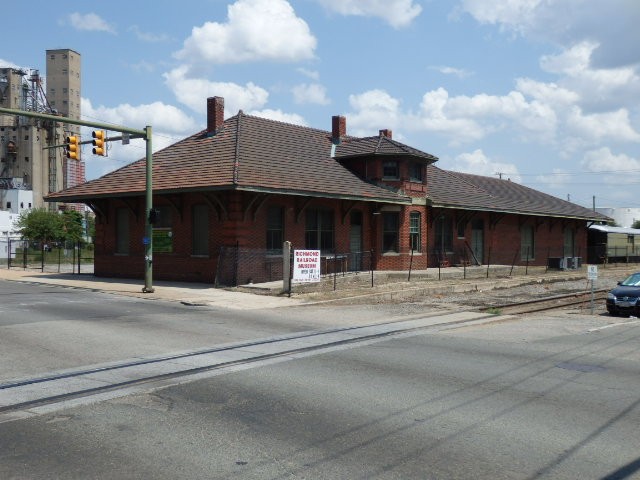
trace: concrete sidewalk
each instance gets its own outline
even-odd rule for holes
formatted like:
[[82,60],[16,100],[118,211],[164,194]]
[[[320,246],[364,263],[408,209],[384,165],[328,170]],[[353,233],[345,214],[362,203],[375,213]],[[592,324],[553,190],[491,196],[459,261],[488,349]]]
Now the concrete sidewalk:
[[202,284],[194,283],[157,281],[153,281],[154,293],[143,293],[144,280],[139,280],[104,278],[96,277],[90,274],[80,274],[50,273],[31,270],[0,268],[0,279],[14,281],[29,282],[92,290],[121,295],[137,297],[150,300],[159,300],[179,302],[190,305],[205,305],[231,309],[248,310],[274,308],[301,305],[309,302],[302,299],[290,298],[286,296],[258,295],[250,293],[225,290]]

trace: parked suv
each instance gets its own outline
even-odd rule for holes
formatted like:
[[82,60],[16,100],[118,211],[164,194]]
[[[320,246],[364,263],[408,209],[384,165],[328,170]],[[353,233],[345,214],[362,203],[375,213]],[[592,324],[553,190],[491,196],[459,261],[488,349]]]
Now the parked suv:
[[606,308],[610,315],[640,316],[640,272],[635,272],[621,282],[618,282],[618,286],[608,293],[606,303]]

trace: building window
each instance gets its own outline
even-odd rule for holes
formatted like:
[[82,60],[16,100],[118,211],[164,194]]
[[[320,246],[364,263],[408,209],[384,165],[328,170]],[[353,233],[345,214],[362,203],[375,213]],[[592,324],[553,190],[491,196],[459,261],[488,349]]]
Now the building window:
[[409,230],[410,242],[410,247],[412,251],[417,253],[421,252],[421,212],[410,212],[410,226]]
[[575,231],[571,228],[565,228],[564,233],[564,237],[563,256],[567,256],[574,257],[575,247]]
[[415,182],[422,182],[423,180],[423,165],[420,163],[416,162],[412,162],[410,165],[410,173],[409,178],[410,176],[410,181]]
[[129,222],[129,213],[127,208],[116,208],[116,246],[115,253],[120,254],[129,254],[130,233]]
[[399,252],[399,212],[383,212],[382,218],[383,222],[383,226],[382,249],[383,253]]
[[521,228],[521,260],[531,260],[535,258],[535,247],[534,230],[532,226],[526,225]]
[[437,253],[442,255],[453,251],[453,226],[452,217],[445,215],[435,218],[434,246]]
[[281,253],[284,240],[284,208],[277,206],[269,206],[267,213],[267,223],[266,232],[267,236],[266,241],[266,248],[271,253]]
[[7,209],[11,209],[11,202],[7,202],[6,207]]
[[305,238],[305,248],[309,249],[320,250],[323,252],[330,253],[334,251],[334,216],[333,211],[321,209],[308,209],[306,213]]
[[383,178],[388,179],[399,179],[399,167],[397,161],[384,161],[383,164]]
[[192,206],[192,255],[209,256],[209,207],[204,204],[200,204]]
[[170,206],[160,206],[155,208],[157,215],[156,221],[153,227],[153,253],[172,253],[173,251],[172,211]]

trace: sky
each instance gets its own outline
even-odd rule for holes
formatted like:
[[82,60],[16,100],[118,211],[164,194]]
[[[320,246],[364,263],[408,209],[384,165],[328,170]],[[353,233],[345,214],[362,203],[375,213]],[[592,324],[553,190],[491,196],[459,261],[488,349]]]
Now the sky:
[[[70,48],[82,55],[82,119],[137,128],[152,125],[155,152],[206,127],[206,97],[220,96],[225,98],[225,118],[239,112],[330,131],[332,115],[345,115],[348,135],[371,136],[390,128],[394,139],[439,157],[436,165],[445,169],[508,179],[586,207],[640,208],[640,1],[631,0],[216,0],[80,2],[61,0],[28,5],[2,26],[5,40],[0,51],[0,65],[46,71],[46,49]],[[89,145],[82,151],[90,180],[145,156],[144,142],[138,140],[126,146],[110,142],[108,157],[93,156]]]

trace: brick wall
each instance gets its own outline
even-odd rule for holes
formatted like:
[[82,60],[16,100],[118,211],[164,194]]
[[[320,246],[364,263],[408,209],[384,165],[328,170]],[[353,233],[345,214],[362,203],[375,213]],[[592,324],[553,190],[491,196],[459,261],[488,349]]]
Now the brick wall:
[[[442,213],[425,206],[415,205],[392,207],[399,213],[399,237],[398,252],[382,253],[383,215],[373,214],[376,204],[296,196],[251,194],[240,192],[226,192],[217,195],[226,208],[226,213],[210,204],[209,227],[209,254],[204,256],[192,256],[192,206],[206,203],[205,197],[199,194],[187,194],[171,197],[160,196],[154,199],[154,206],[169,206],[172,211],[173,252],[155,252],[153,259],[154,279],[160,279],[214,283],[222,247],[266,251],[267,212],[270,205],[282,207],[284,214],[284,240],[291,241],[293,249],[305,247],[306,210],[312,208],[333,210],[335,238],[335,252],[350,253],[351,212],[360,212],[362,225],[362,251],[375,251],[373,265],[376,270],[416,270],[439,266],[433,254],[435,223],[427,217],[438,216]],[[520,252],[522,225],[530,225],[534,227],[535,251],[529,265],[545,265],[549,256],[563,256],[565,229],[573,229],[575,233],[575,256],[586,257],[586,223],[580,221],[478,212],[470,216],[469,212],[448,210],[454,216],[453,229],[453,264],[460,262],[472,241],[472,222],[483,221],[483,251],[482,264],[524,264]],[[144,198],[109,201],[106,218],[99,217],[96,223],[96,250],[95,271],[98,276],[144,278]],[[226,269],[235,268],[234,274],[239,282],[272,280],[273,275],[281,275],[277,259],[268,258],[265,253],[253,262],[245,259],[241,265],[221,265]],[[116,239],[116,208],[128,208],[130,237],[128,255],[115,255]],[[410,248],[410,212],[421,212],[421,249],[412,255]],[[455,219],[466,218],[464,237],[459,238]]]

